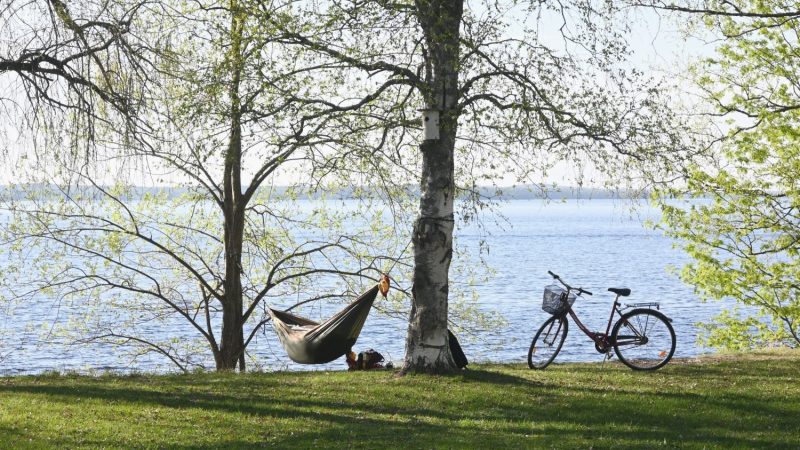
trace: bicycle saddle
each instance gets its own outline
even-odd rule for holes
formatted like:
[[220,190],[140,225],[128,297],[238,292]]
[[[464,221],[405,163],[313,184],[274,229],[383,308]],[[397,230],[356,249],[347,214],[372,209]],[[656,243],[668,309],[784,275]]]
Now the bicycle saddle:
[[616,294],[620,296],[626,297],[630,295],[632,291],[628,288],[608,288],[608,292],[609,291]]

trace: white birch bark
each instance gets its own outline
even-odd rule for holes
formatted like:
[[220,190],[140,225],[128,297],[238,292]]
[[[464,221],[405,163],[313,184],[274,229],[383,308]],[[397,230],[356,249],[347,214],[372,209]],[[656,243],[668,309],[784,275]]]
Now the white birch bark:
[[459,37],[464,0],[418,0],[416,4],[418,19],[426,37],[428,72],[426,76],[428,107],[441,110],[439,139],[423,141],[420,146],[423,162],[420,186],[421,193],[419,216],[415,223],[412,237],[415,266],[413,276],[412,301],[403,371],[438,373],[453,371],[456,367],[449,350],[447,329],[448,319],[449,269],[452,256],[452,246],[454,223],[454,155],[457,120],[456,106],[458,93]]

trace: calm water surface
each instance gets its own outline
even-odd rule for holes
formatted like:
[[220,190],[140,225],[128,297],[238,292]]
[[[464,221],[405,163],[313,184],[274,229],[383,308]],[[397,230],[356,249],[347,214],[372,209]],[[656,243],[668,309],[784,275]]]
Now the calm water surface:
[[[471,361],[524,362],[532,336],[548,315],[540,309],[542,287],[551,283],[547,270],[561,274],[569,283],[591,290],[596,295],[577,300],[574,308],[585,324],[595,329],[605,328],[613,296],[605,290],[609,287],[630,287],[633,292],[628,302],[659,301],[662,311],[671,317],[678,337],[676,357],[692,356],[709,350],[696,345],[696,323],[705,321],[731,303],[700,303],[691,289],[680,282],[667,268],[685,264],[687,258],[659,233],[642,226],[645,220],[657,219],[657,212],[642,206],[632,213],[628,202],[616,200],[589,200],[548,203],[537,200],[515,200],[500,206],[507,221],[504,225],[487,224],[488,235],[475,226],[464,227],[457,231],[456,244],[477,254],[480,241],[485,240],[489,248],[483,259],[497,272],[490,280],[475,287],[483,310],[500,312],[508,325],[497,329],[475,330],[460,336],[465,352]],[[52,335],[46,344],[41,339],[51,324],[77,312],[44,298],[40,303],[14,307],[14,311],[0,310],[0,375],[38,373],[47,370],[169,371],[174,368],[161,357],[144,356],[131,363],[129,358],[120,358],[118,348],[99,345],[80,347],[54,344]],[[366,322],[355,350],[374,348],[396,362],[402,360],[406,325],[402,319],[382,316],[373,312]],[[249,346],[265,369],[309,370],[346,368],[342,360],[320,366],[300,366],[289,361],[271,328]],[[573,325],[563,350],[556,361],[602,361],[602,356],[595,352],[591,342]],[[320,312],[323,317],[340,306],[334,305]],[[179,331],[153,329],[158,333]]]

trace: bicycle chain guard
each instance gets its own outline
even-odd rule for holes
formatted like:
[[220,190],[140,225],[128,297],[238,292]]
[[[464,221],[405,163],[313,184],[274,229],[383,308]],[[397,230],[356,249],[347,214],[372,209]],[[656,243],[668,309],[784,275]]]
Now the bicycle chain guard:
[[602,333],[594,333],[593,338],[595,344],[595,348],[599,353],[603,354],[607,354],[611,351],[612,347],[606,335]]

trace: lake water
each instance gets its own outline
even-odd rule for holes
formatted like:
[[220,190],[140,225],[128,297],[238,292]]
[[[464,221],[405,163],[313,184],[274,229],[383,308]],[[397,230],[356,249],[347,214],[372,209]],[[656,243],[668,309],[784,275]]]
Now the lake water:
[[[605,329],[613,295],[605,290],[609,287],[630,287],[633,295],[624,300],[629,303],[659,301],[663,312],[672,318],[678,339],[675,357],[687,357],[710,351],[697,346],[697,323],[707,321],[723,308],[733,306],[730,302],[701,303],[688,285],[683,284],[667,268],[682,266],[687,257],[658,232],[645,227],[643,221],[657,219],[657,212],[643,205],[632,211],[629,202],[603,199],[545,203],[539,200],[513,200],[501,205],[500,210],[507,220],[503,225],[487,224],[488,235],[473,224],[457,230],[457,246],[477,254],[480,241],[485,241],[489,248],[482,258],[496,271],[490,280],[474,287],[479,295],[479,305],[483,310],[500,312],[508,326],[464,332],[459,338],[470,361],[525,362],[530,339],[548,315],[540,309],[543,286],[552,283],[548,270],[558,273],[568,282],[594,292],[594,296],[579,298],[574,308],[583,321],[593,329]],[[72,314],[81,314],[47,299],[0,312],[0,375],[36,373],[48,370],[105,371],[167,371],[175,369],[163,358],[143,355],[132,362],[127,356],[121,359],[119,349],[104,345],[80,346],[62,345],[52,336],[42,341],[52,323]],[[373,311],[366,322],[354,350],[376,349],[397,364],[403,357],[406,325],[403,319],[383,316]],[[300,366],[289,361],[271,328],[267,328],[248,348],[266,370],[293,370],[345,369],[343,360],[320,366]],[[556,361],[601,361],[603,357],[594,350],[593,344],[573,325],[566,343]],[[155,332],[176,332],[172,330],[151,330]],[[325,315],[340,306],[321,312]]]

